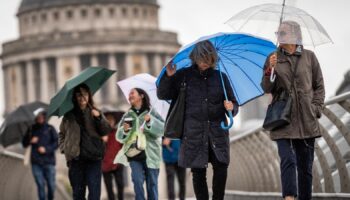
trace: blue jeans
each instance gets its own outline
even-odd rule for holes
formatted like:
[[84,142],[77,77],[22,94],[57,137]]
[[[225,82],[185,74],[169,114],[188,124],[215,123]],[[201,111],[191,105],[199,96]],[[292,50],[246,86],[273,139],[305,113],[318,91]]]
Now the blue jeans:
[[85,200],[86,186],[87,186],[89,191],[88,198],[90,200],[100,200],[101,188],[101,179],[102,175],[101,166],[101,161],[74,160],[68,162],[69,172],[69,178],[73,191],[73,200]]
[[134,184],[135,200],[145,200],[145,197],[143,185],[146,180],[147,195],[147,199],[150,200],[158,200],[158,183],[159,169],[154,169],[148,168],[146,162],[144,161],[130,161],[131,173],[133,184]]
[[282,197],[291,196],[298,197],[299,200],[311,200],[312,196],[312,169],[314,157],[314,148],[315,138],[309,139],[283,139],[277,140],[278,151],[280,159],[280,164],[282,187]]
[[56,172],[55,169],[55,165],[44,165],[32,164],[32,171],[35,181],[37,185],[39,200],[44,200],[46,199],[45,190],[45,184],[47,184],[48,191],[47,198],[48,200],[52,200],[54,199],[55,185],[55,176]]

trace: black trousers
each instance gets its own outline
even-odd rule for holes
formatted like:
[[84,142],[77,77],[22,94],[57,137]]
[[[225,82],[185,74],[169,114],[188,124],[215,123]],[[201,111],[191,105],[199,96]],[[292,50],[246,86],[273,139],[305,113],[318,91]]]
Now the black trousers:
[[[212,199],[215,200],[222,200],[224,199],[225,191],[227,176],[227,172],[228,164],[223,163],[219,162],[215,155],[215,154],[211,148],[209,148],[209,163],[210,161],[213,167],[213,177],[212,188],[213,194]],[[209,200],[209,195],[207,183],[207,175],[206,177],[207,168],[192,168],[191,171],[192,171],[193,179],[193,184],[195,195],[197,200]]]
[[291,196],[298,197],[299,200],[311,200],[312,196],[312,171],[314,156],[314,148],[315,138],[309,139],[281,139],[276,141],[277,143],[280,160],[281,179],[282,185],[282,197]]
[[115,200],[115,196],[113,190],[113,177],[116,183],[118,200],[123,200],[124,198],[124,188],[125,184],[124,183],[124,167],[123,165],[119,165],[117,169],[113,171],[103,173],[104,182],[105,184],[108,196],[108,200]]
[[175,194],[175,176],[177,176],[179,185],[179,198],[180,200],[184,200],[185,199],[186,183],[186,169],[181,167],[179,167],[177,163],[172,163],[174,164],[166,164],[165,163],[166,167],[167,185],[168,197],[169,200],[174,200],[176,195]]

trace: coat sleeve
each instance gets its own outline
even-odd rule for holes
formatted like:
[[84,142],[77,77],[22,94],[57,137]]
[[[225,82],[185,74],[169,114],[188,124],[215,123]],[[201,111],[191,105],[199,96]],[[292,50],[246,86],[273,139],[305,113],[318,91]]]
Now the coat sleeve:
[[99,118],[95,118],[96,125],[97,129],[99,135],[102,136],[108,135],[112,130],[112,129],[108,123],[108,122],[103,114],[101,113],[100,117]]
[[315,54],[313,52],[312,57],[312,81],[313,95],[312,102],[313,108],[318,119],[319,118],[322,116],[322,111],[324,107],[325,94],[325,90],[323,77],[320,65],[317,58]]
[[45,147],[47,152],[47,153],[51,153],[55,151],[58,147],[58,137],[57,132],[54,127],[50,126],[49,127],[49,131],[51,138],[50,144]]
[[235,96],[234,97],[234,93],[229,80],[226,74],[222,73],[224,81],[225,87],[227,94],[228,100],[233,102],[232,103],[234,104],[234,108],[232,112],[233,116],[236,116],[238,114],[239,110],[239,106]]
[[[261,86],[264,92],[267,93],[272,93],[272,92],[275,88],[276,84],[276,80],[272,83],[271,84],[270,77],[270,76],[265,74],[267,69],[268,69],[269,63],[269,59],[272,54],[268,56],[265,62],[262,76]],[[277,77],[277,74],[276,75]]]
[[162,121],[155,117],[151,117],[150,127],[146,125],[144,128],[144,132],[145,134],[154,138],[157,138],[163,136],[164,132],[164,123]]
[[159,99],[164,100],[172,100],[177,98],[179,92],[180,84],[183,78],[183,71],[185,70],[181,70],[177,72],[172,76],[170,78],[166,73],[161,77],[157,90],[157,95]]
[[122,144],[125,144],[128,139],[130,138],[131,134],[131,129],[128,134],[125,134],[123,126],[124,121],[125,117],[129,114],[127,113],[125,113],[120,121],[117,126],[116,136],[116,140]]
[[67,121],[66,117],[63,117],[62,121],[59,127],[59,130],[58,145],[61,153],[64,153],[64,146],[66,131],[66,125]]

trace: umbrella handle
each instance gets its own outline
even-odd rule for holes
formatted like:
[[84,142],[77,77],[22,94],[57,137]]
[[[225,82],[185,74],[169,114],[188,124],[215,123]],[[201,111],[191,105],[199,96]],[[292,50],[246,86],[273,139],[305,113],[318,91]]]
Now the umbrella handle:
[[270,78],[270,82],[273,83],[275,81],[276,77],[276,76],[274,72],[274,67],[272,67]]
[[233,125],[233,120],[232,111],[228,111],[229,119],[230,120],[228,126],[225,126],[225,124],[222,120],[221,124],[221,127],[223,130],[227,130],[231,128]]

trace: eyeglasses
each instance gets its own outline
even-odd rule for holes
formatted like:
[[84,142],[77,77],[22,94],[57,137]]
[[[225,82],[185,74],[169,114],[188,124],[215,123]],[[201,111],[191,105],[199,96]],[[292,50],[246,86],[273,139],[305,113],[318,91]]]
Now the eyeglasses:
[[276,35],[282,37],[286,36],[287,34],[287,32],[285,31],[279,31],[275,32]]

